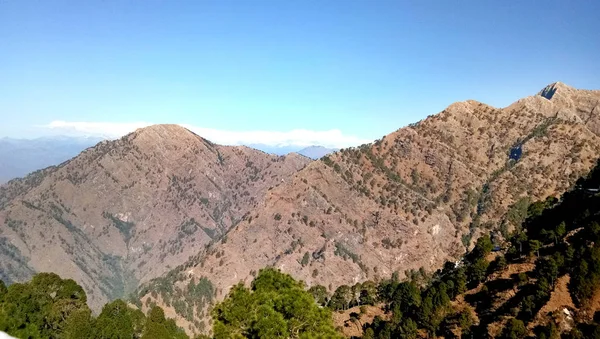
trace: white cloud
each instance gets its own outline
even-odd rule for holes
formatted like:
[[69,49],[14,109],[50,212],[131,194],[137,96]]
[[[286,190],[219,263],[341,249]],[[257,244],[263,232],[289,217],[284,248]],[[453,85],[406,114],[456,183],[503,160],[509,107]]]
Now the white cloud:
[[131,132],[139,128],[146,127],[152,125],[151,123],[142,122],[122,123],[100,122],[77,122],[57,121],[53,121],[49,124],[42,127],[50,129],[56,132],[69,135],[84,136],[100,137],[109,139],[118,138]]
[[[353,136],[345,135],[338,129],[319,131],[299,129],[284,132],[274,131],[231,131],[206,128],[185,124],[180,125],[207,139],[218,144],[227,145],[245,145],[260,144],[275,147],[297,146],[304,147],[314,145],[319,145],[331,148],[341,148],[359,145],[373,141]],[[59,133],[80,136],[90,136],[108,138],[118,138],[137,129],[151,125],[151,123],[143,122],[120,123],[104,122],[78,122],[54,121],[43,127]]]

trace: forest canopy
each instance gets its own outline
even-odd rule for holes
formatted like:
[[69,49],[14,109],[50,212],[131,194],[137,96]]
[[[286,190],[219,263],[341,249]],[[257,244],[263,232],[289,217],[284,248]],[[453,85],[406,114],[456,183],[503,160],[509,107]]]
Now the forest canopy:
[[268,268],[260,271],[252,283],[251,288],[247,288],[241,283],[233,287],[226,299],[215,307],[213,314],[214,324],[213,329],[215,339],[238,338],[342,338],[334,329],[330,310],[318,306],[311,294],[306,291],[303,283],[296,281],[289,275],[272,268]]
[[53,338],[76,339],[88,338],[93,339],[109,339],[131,338],[154,339],[183,339],[188,337],[183,331],[176,326],[174,320],[165,318],[164,311],[159,307],[152,307],[146,315],[137,309],[129,307],[123,300],[116,300],[105,305],[98,316],[94,317],[87,303],[87,297],[81,286],[71,279],[62,279],[54,273],[39,273],[34,276],[31,281],[24,283],[16,283],[6,287],[4,283],[0,280],[0,330],[18,338]]

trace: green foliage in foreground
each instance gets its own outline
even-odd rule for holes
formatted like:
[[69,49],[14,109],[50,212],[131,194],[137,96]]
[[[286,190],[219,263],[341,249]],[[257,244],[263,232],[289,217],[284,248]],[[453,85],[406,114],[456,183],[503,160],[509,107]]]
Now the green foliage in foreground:
[[123,339],[127,338],[158,339],[183,339],[188,337],[183,331],[176,326],[173,320],[165,318],[163,310],[158,307],[152,308],[147,317],[139,310],[131,308],[122,300],[117,300],[105,305],[97,318],[93,317],[91,312],[86,303],[87,299],[86,295],[82,288],[71,279],[61,279],[58,275],[51,273],[41,273],[34,276],[30,282],[12,284],[8,288],[0,280],[0,330],[19,338],[54,338],[77,339],[85,338],[96,339]]
[[[86,303],[88,299],[83,289],[71,279],[61,279],[58,275],[51,273],[41,273],[34,276],[30,282],[13,284],[8,287],[0,280],[0,330],[19,338],[110,339],[183,339],[188,337],[175,323],[173,319],[166,319],[164,312],[160,307],[153,307],[146,316],[138,309],[130,307],[122,300],[116,300],[105,305],[99,315],[95,318]],[[240,284],[234,287],[227,298],[213,310],[214,338],[342,338],[334,329],[330,310],[317,305],[312,294],[304,290],[304,283],[296,281],[290,276],[273,269],[261,270],[249,289]]]
[[328,309],[319,307],[311,294],[304,290],[303,284],[294,280],[291,276],[274,269],[269,268],[261,270],[249,289],[240,283],[231,290],[228,297],[221,303],[216,306],[213,312],[214,326],[214,335],[215,339],[238,338],[341,338],[334,328],[332,322],[331,314]]

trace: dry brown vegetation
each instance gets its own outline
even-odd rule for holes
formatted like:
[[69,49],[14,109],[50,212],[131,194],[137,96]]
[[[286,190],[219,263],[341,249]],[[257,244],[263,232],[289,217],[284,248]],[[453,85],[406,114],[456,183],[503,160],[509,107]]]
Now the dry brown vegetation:
[[134,291],[139,284],[161,275],[202,250],[240,222],[246,213],[253,209],[270,189],[280,184],[311,161],[299,155],[278,157],[245,147],[228,147],[215,145],[176,125],[158,125],[139,130],[118,140],[103,142],[62,165],[34,173],[23,179],[14,180],[0,188],[0,225],[0,238],[8,242],[7,250],[0,252],[0,261],[7,264],[0,271],[10,280],[22,280],[35,271],[52,271],[77,281],[87,290],[93,308]]
[[[557,90],[551,100],[538,95],[523,99],[504,109],[498,109],[473,101],[455,103],[439,114],[390,134],[372,144],[342,150],[309,165],[283,185],[269,191],[264,201],[228,234],[226,243],[217,243],[212,251],[185,265],[193,276],[206,275],[218,285],[216,299],[223,298],[231,286],[241,280],[248,283],[252,273],[265,266],[277,267],[310,285],[321,284],[333,291],[338,285],[389,277],[393,272],[424,267],[430,270],[439,267],[445,260],[460,257],[473,239],[486,232],[512,229],[517,221],[508,215],[521,197],[535,200],[562,193],[593,166],[600,151],[599,116],[590,113],[600,99],[600,92],[576,90],[559,83],[554,85]],[[523,155],[517,160],[511,160],[509,154],[520,144]],[[302,260],[307,251],[310,255],[309,263],[303,265]],[[273,220],[276,214],[282,215],[280,220]]]
[[362,325],[364,324],[371,323],[376,316],[387,320],[390,314],[386,314],[381,305],[377,306],[366,305],[364,306],[357,306],[344,311],[337,311],[333,312],[333,323],[336,328],[347,337],[361,337],[363,334],[363,330]]
[[[424,267],[429,270],[440,267],[445,260],[459,258],[475,237],[493,230],[507,232],[519,222],[518,201],[525,196],[535,200],[562,193],[593,166],[600,151],[599,91],[580,91],[559,83],[553,84],[554,96],[547,98],[538,93],[500,110],[475,101],[457,102],[438,114],[396,131],[371,144],[342,150],[305,166],[309,160],[298,156],[278,158],[244,147],[220,147],[175,126],[157,126],[145,129],[113,142],[102,143],[60,167],[48,169],[3,186],[0,190],[0,220],[15,227],[3,227],[0,235],[17,249],[2,256],[14,264],[9,277],[16,279],[27,270],[51,270],[80,281],[93,300],[104,301],[115,290],[127,291],[170,270],[168,281],[183,288],[191,278],[207,277],[215,285],[215,299],[223,299],[231,286],[240,281],[249,282],[260,268],[274,266],[311,285],[322,284],[332,291],[339,285],[389,277],[393,272]],[[522,150],[519,159],[511,159],[511,151]]]

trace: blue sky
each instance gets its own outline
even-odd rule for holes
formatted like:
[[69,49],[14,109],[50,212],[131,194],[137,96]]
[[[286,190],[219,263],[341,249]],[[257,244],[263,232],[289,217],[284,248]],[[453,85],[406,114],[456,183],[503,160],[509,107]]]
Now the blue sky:
[[522,97],[534,94],[550,82],[561,81],[579,88],[600,89],[600,19],[600,1],[436,1],[334,0],[318,1],[248,0],[182,1],[152,0],[52,1],[0,0],[0,136],[29,137],[60,133],[121,134],[148,123],[176,123],[193,126],[212,136],[228,135],[217,142],[241,143],[254,141],[272,143],[297,139],[340,147],[371,140],[444,109],[452,102],[473,99],[503,107]]

